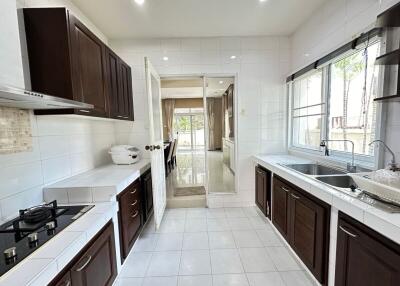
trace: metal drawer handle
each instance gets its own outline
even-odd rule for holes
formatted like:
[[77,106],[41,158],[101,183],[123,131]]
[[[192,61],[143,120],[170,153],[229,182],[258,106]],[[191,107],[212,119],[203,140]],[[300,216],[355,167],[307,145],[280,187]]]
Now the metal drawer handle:
[[89,255],[87,260],[82,266],[77,269],[76,268],[76,272],[81,272],[90,262],[92,258],[93,257]]
[[79,110],[80,112],[89,113],[92,111],[86,110]]
[[72,281],[68,280],[64,282],[64,285],[67,286],[71,286],[71,282]]
[[281,189],[286,192],[288,192],[286,193],[290,192],[288,189],[282,186],[281,185]]
[[358,237],[358,235],[354,234],[347,230],[342,226],[339,226],[340,229],[344,232],[350,236],[354,238]]
[[300,199],[300,197],[292,193],[291,194],[291,195],[293,198],[297,200],[298,199]]
[[129,193],[131,194],[135,194],[137,191],[136,187],[134,190]]
[[138,200],[135,200],[131,205],[131,206],[135,206],[138,202]]
[[130,217],[135,218],[138,216],[139,212],[140,211],[137,211]]

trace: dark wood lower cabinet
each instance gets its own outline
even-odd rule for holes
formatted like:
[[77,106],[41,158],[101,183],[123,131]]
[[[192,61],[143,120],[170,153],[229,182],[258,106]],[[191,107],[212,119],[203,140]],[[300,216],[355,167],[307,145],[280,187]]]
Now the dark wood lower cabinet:
[[330,210],[330,206],[294,185],[275,175],[274,174],[273,189],[272,222],[288,242],[292,248],[318,281],[323,285],[327,285],[328,270],[329,248]]
[[335,286],[396,286],[400,285],[400,246],[359,222],[342,213],[339,213],[337,243],[335,281]]
[[142,225],[142,190],[139,178],[138,179],[118,195],[117,199],[119,204],[119,221],[120,231],[121,253],[121,258],[124,260],[129,253],[140,232]]
[[54,286],[112,286],[117,274],[115,246],[114,227],[111,220],[64,269],[49,285]]
[[263,213],[270,219],[271,219],[271,178],[272,175],[271,172],[259,166],[255,167],[255,185],[256,189],[255,200],[256,204]]
[[151,169],[148,169],[141,177],[141,183],[143,191],[143,210],[144,223],[152,216],[153,212],[153,197],[152,180]]

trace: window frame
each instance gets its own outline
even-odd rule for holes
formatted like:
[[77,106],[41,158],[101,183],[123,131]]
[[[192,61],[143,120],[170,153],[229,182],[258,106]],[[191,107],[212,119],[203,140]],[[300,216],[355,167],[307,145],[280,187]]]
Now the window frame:
[[[371,46],[381,41],[378,37],[374,37],[369,42],[361,44],[354,49],[348,51],[343,53],[320,66],[315,69],[308,72],[292,81],[287,83],[288,99],[288,147],[289,151],[300,152],[316,156],[323,156],[324,148],[320,147],[318,149],[296,146],[293,142],[293,112],[294,90],[294,81],[307,77],[314,73],[318,70],[322,70],[322,94],[324,110],[321,121],[321,126],[320,139],[328,138],[329,130],[329,121],[331,90],[331,65],[364,49],[366,45]],[[363,167],[370,168],[377,168],[383,165],[383,161],[384,153],[374,148],[374,155],[368,155],[355,153],[354,156],[356,164]],[[381,104],[377,104],[375,123],[375,139],[383,139],[386,133],[383,115],[383,111],[385,107]],[[325,158],[340,163],[346,163],[350,161],[352,156],[351,152],[342,151],[330,149],[330,156]],[[378,94],[382,93],[384,78],[381,66],[378,66],[378,76],[379,80],[377,89]]]

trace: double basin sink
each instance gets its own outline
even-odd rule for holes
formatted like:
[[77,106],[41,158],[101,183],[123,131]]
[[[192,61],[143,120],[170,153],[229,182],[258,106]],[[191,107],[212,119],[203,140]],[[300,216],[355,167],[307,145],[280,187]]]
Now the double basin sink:
[[357,186],[353,179],[347,175],[345,171],[330,167],[318,164],[288,164],[284,166],[306,175],[314,176],[315,179],[325,183],[332,186],[339,188],[351,189],[355,189]]

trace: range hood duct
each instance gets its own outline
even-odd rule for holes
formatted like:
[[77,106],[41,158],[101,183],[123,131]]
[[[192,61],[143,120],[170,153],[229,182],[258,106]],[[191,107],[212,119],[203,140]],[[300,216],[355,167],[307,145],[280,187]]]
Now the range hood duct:
[[34,110],[47,109],[92,109],[95,107],[93,105],[79,102],[49,95],[8,86],[0,85],[0,106],[17,108],[22,109],[30,109]]

